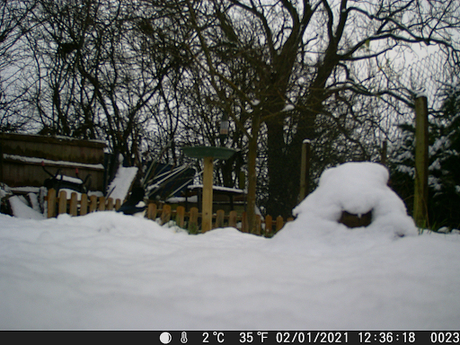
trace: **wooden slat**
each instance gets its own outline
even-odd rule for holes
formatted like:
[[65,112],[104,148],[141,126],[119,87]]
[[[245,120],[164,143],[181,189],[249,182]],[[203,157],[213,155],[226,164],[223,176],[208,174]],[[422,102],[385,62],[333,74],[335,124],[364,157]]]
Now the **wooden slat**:
[[268,215],[265,218],[265,235],[270,235],[272,233],[273,229],[273,221],[272,216]]
[[228,226],[231,227],[237,228],[237,212],[233,210],[231,211],[230,212],[229,217]]
[[59,199],[58,210],[58,214],[65,214],[67,211],[67,200],[66,191],[61,190],[59,193]]
[[218,210],[216,213],[216,217],[215,228],[223,228],[224,226],[225,212],[222,210]]
[[189,232],[192,234],[196,234],[198,231],[198,208],[194,207],[193,206],[190,210],[190,217],[188,227]]
[[185,219],[185,208],[182,206],[178,206],[176,212],[176,222],[177,226],[178,226],[182,228],[184,227]]
[[276,219],[276,230],[277,232],[282,229],[284,225],[284,221],[282,217],[280,216],[279,215]]
[[81,198],[80,207],[80,215],[82,216],[87,214],[88,210],[88,198],[87,194],[82,194]]
[[105,211],[105,207],[106,207],[105,203],[106,199],[104,196],[102,196],[98,198],[98,211]]
[[171,215],[171,206],[167,204],[164,204],[163,206],[163,210],[161,216],[161,223],[162,225],[167,223],[170,221]]
[[111,211],[112,211],[114,207],[113,204],[113,198],[110,198],[110,196],[107,200],[106,205],[106,210]]
[[97,207],[97,196],[95,195],[91,195],[90,198],[90,205],[89,212],[93,212],[96,211]]
[[48,190],[47,199],[48,203],[47,208],[47,217],[50,218],[55,217],[56,215],[56,190],[54,189],[50,189]]
[[78,197],[76,192],[72,192],[71,195],[69,211],[69,214],[72,216],[77,216],[77,215]]

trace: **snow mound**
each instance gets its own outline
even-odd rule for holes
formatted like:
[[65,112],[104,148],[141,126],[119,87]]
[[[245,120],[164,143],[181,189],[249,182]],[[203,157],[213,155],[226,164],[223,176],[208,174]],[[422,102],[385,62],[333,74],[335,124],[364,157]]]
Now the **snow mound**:
[[[348,241],[352,238],[359,241],[358,236],[373,236],[377,238],[384,237],[393,239],[406,236],[417,235],[418,231],[412,218],[408,215],[403,201],[388,186],[389,172],[385,167],[379,164],[367,162],[354,162],[345,164],[326,170],[321,176],[318,188],[305,199],[293,210],[293,214],[297,216],[296,220],[290,223],[275,237],[294,240],[326,238],[332,242]],[[370,226],[350,229],[338,222],[343,211],[359,215],[365,214],[372,210],[372,220]]]

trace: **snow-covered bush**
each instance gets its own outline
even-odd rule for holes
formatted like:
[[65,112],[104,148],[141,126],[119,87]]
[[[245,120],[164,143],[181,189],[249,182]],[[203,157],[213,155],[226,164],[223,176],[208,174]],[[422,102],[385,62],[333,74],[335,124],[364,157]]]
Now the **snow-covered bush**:
[[[419,234],[412,218],[408,216],[405,205],[395,192],[388,186],[389,172],[383,165],[369,162],[354,162],[345,164],[326,170],[321,176],[318,188],[299,204],[292,212],[298,217],[292,224],[288,223],[275,238],[284,239],[292,242],[293,239],[298,242],[316,240],[322,238],[339,246],[345,241],[359,241],[361,237],[373,236],[377,239],[390,239]],[[365,214],[372,210],[372,220],[369,226],[351,229],[338,222],[343,211],[359,215]]]

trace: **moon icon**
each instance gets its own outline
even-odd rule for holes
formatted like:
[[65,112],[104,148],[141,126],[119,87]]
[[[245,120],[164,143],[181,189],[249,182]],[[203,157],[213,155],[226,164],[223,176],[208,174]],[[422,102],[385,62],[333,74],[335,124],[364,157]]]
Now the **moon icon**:
[[171,342],[172,338],[171,334],[168,332],[164,332],[160,334],[160,342],[163,344],[169,344]]

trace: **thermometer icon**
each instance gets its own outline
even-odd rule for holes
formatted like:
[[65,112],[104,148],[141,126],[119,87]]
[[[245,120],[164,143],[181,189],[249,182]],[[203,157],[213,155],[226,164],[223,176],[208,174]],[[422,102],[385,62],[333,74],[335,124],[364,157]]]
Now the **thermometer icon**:
[[187,338],[187,334],[185,331],[181,333],[181,337],[180,340],[183,344],[187,343],[188,339]]

